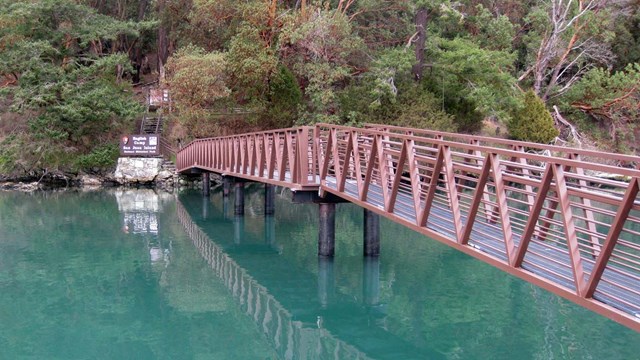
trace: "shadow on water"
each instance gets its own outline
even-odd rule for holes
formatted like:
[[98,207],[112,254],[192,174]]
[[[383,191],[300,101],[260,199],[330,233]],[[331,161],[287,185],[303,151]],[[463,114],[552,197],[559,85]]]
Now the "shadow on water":
[[[197,196],[181,196],[177,211],[180,220],[199,252],[225,284],[244,312],[252,318],[282,358],[289,359],[362,358],[426,358],[435,359],[444,357],[434,352],[418,351],[407,342],[373,325],[384,318],[384,307],[380,303],[379,259],[369,258],[362,261],[364,279],[361,298],[356,299],[336,289],[335,264],[332,258],[317,258],[317,274],[305,268],[294,265],[281,255],[282,250],[276,239],[276,216],[262,216],[263,227],[255,226],[256,219],[246,219],[242,216],[229,216],[227,198],[218,198],[222,204],[221,210],[208,200],[203,201]],[[202,216],[198,221],[194,221],[188,211],[198,208],[196,201],[201,201]],[[261,195],[260,189],[249,186],[244,195]],[[249,207],[247,211],[257,214],[260,210]],[[247,229],[246,221],[250,221],[253,228]]]

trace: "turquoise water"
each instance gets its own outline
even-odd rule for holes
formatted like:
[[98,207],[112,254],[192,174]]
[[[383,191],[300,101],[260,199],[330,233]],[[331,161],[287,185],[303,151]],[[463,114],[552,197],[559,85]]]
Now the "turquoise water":
[[640,334],[391,222],[381,220],[382,248],[378,261],[362,258],[362,210],[350,204],[338,204],[336,256],[332,262],[317,259],[317,208],[313,205],[290,204],[286,195],[277,198],[275,218],[262,216],[262,187],[247,186],[246,217],[235,218],[218,191],[208,200],[192,192],[176,196],[147,190],[41,193],[0,193],[0,359],[375,359],[640,359]]

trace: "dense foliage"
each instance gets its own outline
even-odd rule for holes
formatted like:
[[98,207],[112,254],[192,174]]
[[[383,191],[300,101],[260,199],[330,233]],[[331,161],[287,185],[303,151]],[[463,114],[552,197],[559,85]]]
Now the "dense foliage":
[[137,30],[132,24],[99,14],[92,8],[69,1],[47,0],[38,2],[24,1],[0,1],[0,21],[5,25],[0,28],[0,72],[16,85],[3,87],[3,94],[11,99],[10,111],[24,113],[27,119],[28,128],[15,130],[3,139],[0,154],[0,167],[7,171],[21,168],[25,170],[41,169],[47,171],[65,168],[102,166],[105,162],[92,164],[89,157],[78,157],[111,143],[137,116],[140,106],[132,97],[130,83],[123,80],[124,73],[132,69],[127,57],[117,52],[103,53],[106,44],[121,36],[137,36]]
[[[0,88],[10,109],[0,112],[0,166],[5,171],[18,168],[87,167],[88,161],[78,164],[76,154],[88,154],[113,142],[119,132],[131,127],[140,110],[135,104],[131,85],[157,79],[173,93],[175,113],[167,135],[175,141],[238,131],[323,122],[357,124],[377,122],[455,131],[474,132],[507,128],[509,137],[545,142],[553,141],[556,133],[549,110],[555,105],[558,113],[606,147],[614,146],[623,151],[635,151],[635,135],[640,135],[637,101],[640,97],[640,3],[636,0],[547,1],[425,0],[242,0],[60,0],[18,1],[0,0]],[[18,111],[29,125],[13,126],[10,119]],[[545,127],[527,131],[531,119],[544,120]]]

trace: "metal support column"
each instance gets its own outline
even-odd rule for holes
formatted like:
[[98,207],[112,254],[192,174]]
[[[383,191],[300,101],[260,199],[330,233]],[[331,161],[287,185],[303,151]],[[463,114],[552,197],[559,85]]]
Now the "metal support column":
[[203,196],[202,199],[202,216],[204,220],[207,220],[209,216],[210,204],[210,198]]
[[322,308],[326,308],[329,304],[333,295],[335,287],[334,272],[334,259],[330,257],[318,257],[318,299],[320,304]]
[[232,178],[227,176],[223,176],[222,178],[223,186],[223,195],[224,197],[228,197],[231,191],[231,188]]
[[275,185],[265,184],[264,205],[264,211],[265,215],[273,215],[275,212]]
[[380,294],[380,266],[378,257],[365,257],[363,260],[363,296],[365,304],[371,306],[375,306],[379,304]]
[[380,219],[379,215],[369,210],[364,209],[363,223],[363,250],[364,256],[370,256],[375,257],[379,256],[380,252],[380,224],[379,226]]
[[235,188],[234,194],[235,198],[234,211],[234,215],[244,215],[244,182],[238,181],[240,182],[236,182],[234,186]]
[[239,215],[235,215],[233,223],[234,223],[234,244],[238,245],[241,244],[244,237],[244,216]]
[[275,220],[274,216],[266,216],[264,217],[265,225],[265,242],[269,245],[275,245],[276,240],[275,237]]
[[335,203],[319,203],[319,227],[318,250],[318,256],[327,256],[331,257],[334,256],[335,250]]
[[205,171],[202,175],[202,191],[204,196],[210,196],[210,173],[206,172]]
[[229,210],[230,204],[230,200],[228,196],[223,196],[223,217],[225,220],[229,220],[230,218],[230,208]]

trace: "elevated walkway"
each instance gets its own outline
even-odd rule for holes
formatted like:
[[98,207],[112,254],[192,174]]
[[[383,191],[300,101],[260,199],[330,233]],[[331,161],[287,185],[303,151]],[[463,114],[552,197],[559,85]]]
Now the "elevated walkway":
[[320,124],[314,126],[197,140],[184,147],[177,155],[177,170],[183,173],[215,173],[240,179],[287,187],[297,192],[315,192],[322,199],[330,195],[355,203],[368,210],[404,225],[639,331],[640,327],[640,192],[640,157],[416,129],[371,125],[365,128]]

